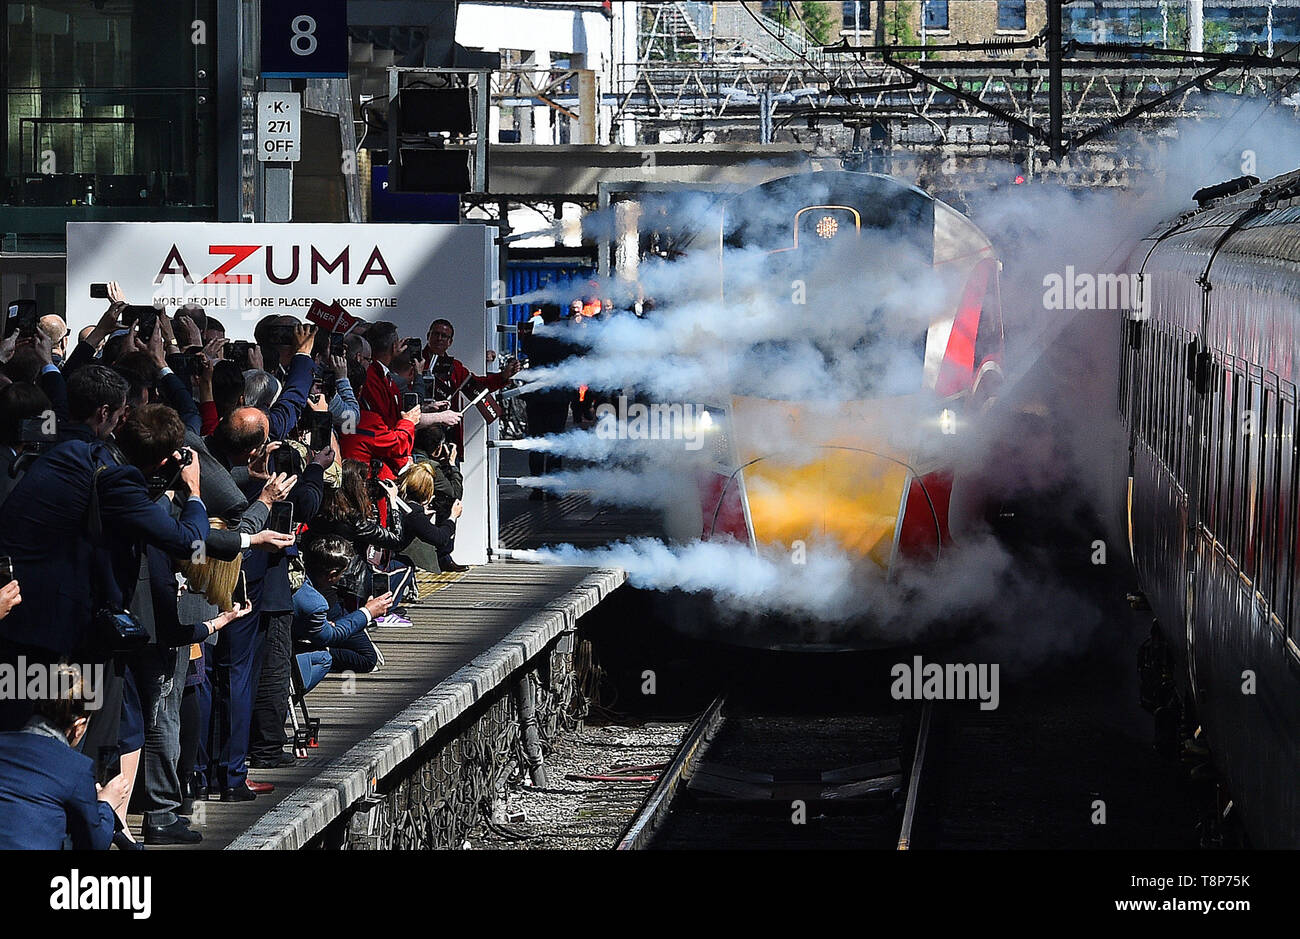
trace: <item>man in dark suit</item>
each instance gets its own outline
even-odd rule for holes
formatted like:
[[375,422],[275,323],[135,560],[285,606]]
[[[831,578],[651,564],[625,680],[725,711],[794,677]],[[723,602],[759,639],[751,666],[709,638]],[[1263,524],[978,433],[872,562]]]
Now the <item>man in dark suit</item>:
[[[283,553],[245,552],[243,565],[253,612],[224,628],[218,641],[214,685],[213,719],[215,743],[212,772],[223,801],[245,801],[257,795],[246,783],[249,756],[263,767],[292,760],[292,754],[284,754],[283,720],[288,693],[289,639],[292,603],[286,558]],[[248,498],[257,498],[268,474],[279,479],[268,470],[269,417],[257,408],[241,407],[229,414],[207,442],[210,453],[230,470]],[[326,448],[297,475],[284,480],[296,521],[305,522],[316,513],[324,494],[323,467],[333,462],[333,451]],[[277,688],[276,694],[258,694],[267,641],[273,644],[271,687]],[[250,740],[262,744],[257,751],[250,749]],[[261,706],[254,710],[254,699],[260,699]]]
[[74,850],[107,850],[117,821],[110,802],[125,798],[128,781],[121,776],[97,793],[93,762],[74,749],[86,732],[89,713],[80,674],[65,665],[58,674],[59,684],[66,684],[71,693],[38,703],[35,714],[20,731],[0,733],[0,850],[28,849],[57,850],[69,839]]
[[[0,508],[6,522],[0,529],[0,554],[12,557],[15,577],[23,583],[26,602],[0,622],[0,661],[16,661],[19,654],[34,662],[67,661],[104,664],[113,660],[113,650],[95,628],[95,613],[102,608],[127,609],[139,578],[142,545],[152,545],[172,556],[189,557],[209,534],[207,512],[200,498],[200,473],[197,459],[179,470],[179,484],[189,497],[178,519],[152,500],[145,475],[159,470],[170,458],[178,458],[185,430],[175,412],[159,404],[137,408],[116,439],[120,450],[106,443],[127,410],[127,381],[102,366],[85,366],[70,378],[68,390],[71,422],[60,428],[60,443],[36,460]],[[6,702],[0,729],[17,729],[31,711],[21,702]],[[91,537],[90,496],[92,484],[98,494],[100,538]],[[110,690],[103,721],[95,721],[91,739],[100,744],[99,727],[115,724]]]
[[[177,520],[151,499],[144,475],[160,468],[183,444],[184,428],[172,410],[159,404],[138,408],[113,449],[106,441],[126,412],[126,381],[100,366],[85,366],[69,382],[70,423],[60,428],[60,443],[36,460],[2,506],[6,524],[0,532],[0,553],[12,557],[15,574],[28,592],[28,603],[0,623],[0,637],[57,655],[92,656],[91,661],[106,661],[106,651],[92,633],[92,617],[100,606],[124,609],[138,577],[141,543],[151,544],[174,556],[188,557],[207,536],[209,528],[205,509],[199,495],[200,473],[197,460],[180,470],[180,479],[190,493],[186,508]],[[104,543],[93,544],[86,531],[92,483],[97,489]]]

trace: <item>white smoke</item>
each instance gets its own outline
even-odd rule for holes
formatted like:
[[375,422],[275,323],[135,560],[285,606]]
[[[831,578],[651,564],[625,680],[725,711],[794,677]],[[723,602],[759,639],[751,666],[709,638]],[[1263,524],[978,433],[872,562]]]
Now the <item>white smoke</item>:
[[[1006,329],[1006,381],[995,409],[966,416],[955,437],[938,437],[930,429],[940,403],[918,393],[920,363],[916,340],[936,313],[951,304],[951,289],[908,245],[870,234],[852,260],[831,257],[816,275],[817,305],[793,305],[791,277],[770,254],[755,248],[727,250],[727,302],[719,302],[720,270],[715,253],[689,254],[670,263],[642,263],[639,289],[657,304],[645,320],[626,315],[558,330],[587,353],[552,368],[524,371],[531,389],[577,386],[637,392],[654,400],[724,404],[734,395],[826,403],[873,399],[882,402],[873,433],[908,451],[930,445],[955,467],[959,480],[976,480],[995,499],[1052,493],[1063,518],[1088,513],[1110,522],[1120,489],[1111,460],[1121,451],[1113,395],[1117,383],[1118,311],[1046,309],[1043,277],[1070,267],[1095,274],[1123,272],[1139,239],[1167,217],[1194,208],[1193,191],[1241,174],[1248,161],[1262,179],[1291,170],[1300,139],[1294,113],[1231,97],[1221,103],[1223,119],[1179,125],[1176,139],[1162,136],[1158,168],[1128,190],[1069,191],[1051,186],[1015,186],[974,197],[968,214],[989,236],[1004,261],[1001,289]],[[711,594],[728,609],[777,612],[827,623],[865,618],[881,636],[914,637],[935,621],[991,614],[1035,628],[1016,630],[1017,651],[1030,659],[1079,649],[1100,623],[1095,605],[1063,582],[1045,582],[1031,563],[976,529],[929,567],[900,568],[890,580],[838,550],[822,545],[809,550],[806,565],[792,564],[789,546],[692,543],[671,546],[647,539],[587,551],[563,545],[529,555],[542,562],[623,567],[636,586]],[[599,501],[644,507],[696,496],[681,480],[684,456],[680,443],[604,439],[590,431],[574,431],[520,445],[597,464],[524,483],[564,491],[585,490]],[[798,465],[844,430],[829,419],[792,426],[776,418],[758,429],[772,459]],[[1079,524],[1052,532],[1065,552],[1085,552],[1095,537],[1106,537],[1113,557],[1122,551],[1122,535]],[[718,198],[689,195],[684,202],[660,201],[654,209],[707,227]],[[537,296],[567,306],[578,286],[541,291]],[[594,290],[621,299],[630,295],[628,285],[613,279]],[[1130,133],[1115,137],[1120,155],[1146,146]],[[1048,433],[1026,430],[1025,411],[1041,415]],[[769,205],[774,216],[788,217],[790,205]],[[592,224],[614,225],[607,215]]]

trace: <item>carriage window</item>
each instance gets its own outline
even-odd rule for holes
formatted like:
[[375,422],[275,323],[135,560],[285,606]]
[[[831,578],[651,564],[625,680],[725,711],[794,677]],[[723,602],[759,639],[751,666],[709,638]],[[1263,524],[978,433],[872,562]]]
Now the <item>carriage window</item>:
[[1228,373],[1228,381],[1223,418],[1224,443],[1222,453],[1221,496],[1223,500],[1223,540],[1228,553],[1236,562],[1240,561],[1240,541],[1239,536],[1241,512],[1239,494],[1240,477],[1239,462],[1241,446],[1240,421],[1242,392],[1240,378],[1235,370]]
[[1252,376],[1246,380],[1245,411],[1242,416],[1243,448],[1241,493],[1243,512],[1242,524],[1243,570],[1253,582],[1256,577],[1259,561],[1257,550],[1258,545],[1261,469],[1261,450],[1266,417],[1264,413],[1261,380]]
[[1205,404],[1205,415],[1204,419],[1206,443],[1203,475],[1201,481],[1200,501],[1202,518],[1207,528],[1217,539],[1219,530],[1217,501],[1215,497],[1219,472],[1219,462],[1218,449],[1221,439],[1222,384],[1217,375],[1217,362],[1212,365],[1216,373],[1211,376],[1208,395]]
[[1276,555],[1278,515],[1277,510],[1278,407],[1277,376],[1266,375],[1262,388],[1262,409],[1260,417],[1260,439],[1259,446],[1260,462],[1256,546],[1259,591],[1272,611]]
[[1293,613],[1288,619],[1292,601],[1292,571],[1295,557],[1296,533],[1297,469],[1300,469],[1295,458],[1295,433],[1296,399],[1294,387],[1281,381],[1281,397],[1279,401],[1278,440],[1278,504],[1276,529],[1278,542],[1274,596],[1274,608],[1281,619],[1295,631],[1296,618]]

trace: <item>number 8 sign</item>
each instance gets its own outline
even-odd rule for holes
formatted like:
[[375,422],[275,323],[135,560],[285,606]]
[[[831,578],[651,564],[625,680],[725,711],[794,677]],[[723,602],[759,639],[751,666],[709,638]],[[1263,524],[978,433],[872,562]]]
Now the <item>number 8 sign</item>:
[[348,58],[347,45],[347,0],[262,0],[261,74],[265,78],[304,78],[347,77]]

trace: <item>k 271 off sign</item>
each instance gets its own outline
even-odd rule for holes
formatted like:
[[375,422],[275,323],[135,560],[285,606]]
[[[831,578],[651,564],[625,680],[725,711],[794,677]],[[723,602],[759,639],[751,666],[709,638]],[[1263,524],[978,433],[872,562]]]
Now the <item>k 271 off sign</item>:
[[301,155],[301,112],[300,95],[295,92],[260,92],[257,97],[257,139],[258,159],[263,162],[298,162]]

